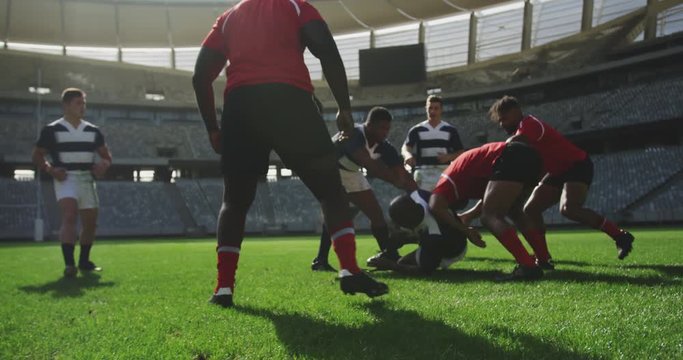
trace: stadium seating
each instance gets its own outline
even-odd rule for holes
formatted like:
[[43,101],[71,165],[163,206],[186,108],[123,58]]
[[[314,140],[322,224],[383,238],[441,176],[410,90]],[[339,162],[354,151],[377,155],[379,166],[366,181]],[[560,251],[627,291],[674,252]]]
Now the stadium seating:
[[[648,221],[680,221],[683,217],[683,183],[679,176],[683,170],[683,146],[673,147],[655,147],[642,150],[592,156],[595,166],[595,176],[587,201],[587,206],[615,220]],[[144,235],[182,235],[189,231],[169,193],[168,185],[177,189],[194,222],[208,234],[216,230],[216,219],[221,203],[223,187],[221,179],[177,179],[176,184],[102,181],[97,184],[100,204],[99,234],[105,236]],[[293,178],[270,182],[259,182],[255,199],[246,219],[246,232],[251,233],[315,232],[321,229],[322,216],[318,202],[300,180]],[[37,198],[36,182],[23,182],[0,178],[0,238],[32,238]],[[381,180],[371,179],[373,188],[388,220],[387,205],[401,191]],[[557,206],[553,206],[544,214],[547,224],[569,224],[573,222],[561,216]],[[363,214],[354,219],[355,227],[361,231],[369,230],[369,222]],[[59,214],[44,210],[46,219],[58,219]],[[46,221],[46,227],[53,226],[59,222]],[[52,228],[50,233],[54,235],[57,228]],[[631,209],[627,215],[624,209]],[[631,204],[639,204],[634,209]],[[47,181],[44,186],[52,185]]]
[[218,209],[210,206],[207,196],[197,181],[186,179],[178,179],[175,183],[190,211],[197,225],[202,226],[206,232],[210,232],[215,231]]
[[[552,101],[525,104],[525,111],[545,120],[565,134],[591,131],[677,118],[683,116],[683,104],[675,94],[683,93],[683,77],[674,77],[637,82],[614,89]],[[190,108],[171,111],[164,109],[109,105],[96,105],[88,110],[87,119],[101,128],[113,153],[119,158],[132,159],[156,159],[165,161],[170,155],[161,153],[159,149],[171,149],[171,158],[192,159],[217,159],[206,138],[206,131],[195,109]],[[0,100],[0,154],[26,159],[36,137],[36,114],[35,105],[22,101]],[[484,142],[501,140],[506,136],[496,125],[488,120],[485,108],[444,112],[444,119],[456,126],[466,149],[477,146]],[[420,106],[408,109],[397,109],[389,139],[398,149],[404,141],[410,127],[424,120],[425,116]],[[58,105],[48,102],[44,107],[42,125],[62,116]],[[331,135],[337,132],[336,123],[329,120],[326,124]],[[354,116],[357,123],[364,120],[365,112],[360,112]],[[579,119],[583,125],[579,128],[573,128],[572,123]]]
[[322,222],[322,214],[320,206],[315,198],[312,194],[300,180],[296,179],[287,179],[268,183],[269,188],[276,221],[284,230],[299,232],[311,232],[321,228]]
[[100,200],[100,206],[98,226],[98,232],[103,235],[121,236],[126,235],[173,235],[184,234],[186,230],[171,200],[164,190],[163,183],[153,182],[145,183],[102,181],[97,184],[98,195]]
[[34,230],[34,220],[36,217],[37,195],[37,187],[35,182],[31,181],[18,181],[0,178],[0,212],[0,238],[10,238],[31,237]]
[[[594,179],[585,206],[611,218],[622,218],[621,211],[638,199],[652,191],[661,185],[683,169],[683,165],[680,161],[683,156],[683,147],[655,147],[644,150],[633,151],[591,156],[594,163]],[[560,215],[558,206],[554,206],[545,212],[546,221],[551,224],[568,224],[572,222]],[[640,220],[635,216],[633,220]]]
[[631,215],[631,219],[635,221],[660,222],[680,221],[683,220],[683,178],[680,177],[665,189],[646,202],[632,210]]

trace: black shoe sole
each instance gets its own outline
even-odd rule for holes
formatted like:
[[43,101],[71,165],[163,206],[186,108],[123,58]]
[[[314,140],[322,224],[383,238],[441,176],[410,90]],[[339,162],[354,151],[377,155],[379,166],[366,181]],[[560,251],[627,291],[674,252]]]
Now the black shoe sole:
[[633,249],[633,243],[635,239],[631,234],[630,239],[626,241],[626,246],[622,247],[618,244],[617,246],[619,250],[618,255],[618,260],[622,260],[628,256]]
[[331,272],[336,273],[337,271],[337,270],[328,265],[327,267],[323,266],[311,266],[311,270],[315,272]]
[[218,296],[214,295],[209,299],[208,303],[226,308],[234,307],[234,303],[233,302],[232,297],[224,296]]
[[389,292],[388,287],[386,290],[369,292],[356,291],[352,291],[342,290],[342,292],[346,295],[356,295],[354,294],[359,293],[366,294],[368,297],[373,298],[378,297],[386,294]]

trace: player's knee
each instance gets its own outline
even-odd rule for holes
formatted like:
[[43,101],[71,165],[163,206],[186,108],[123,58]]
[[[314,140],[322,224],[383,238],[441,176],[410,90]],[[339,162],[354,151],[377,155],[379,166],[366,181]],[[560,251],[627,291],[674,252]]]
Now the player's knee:
[[538,207],[533,205],[534,204],[526,204],[523,208],[522,213],[523,211],[523,214],[529,217],[534,217],[539,215],[542,211],[540,211]]
[[565,217],[570,218],[568,219],[573,219],[577,217],[580,210],[580,207],[576,205],[568,203],[567,203],[560,205],[560,213]]
[[97,224],[96,222],[88,224],[84,223],[83,222],[82,228],[83,232],[84,232],[87,234],[95,234],[97,228]]
[[235,195],[223,200],[221,208],[222,212],[223,211],[227,210],[240,212],[242,211],[246,212],[250,207],[255,197],[255,194],[249,194],[245,193],[243,194]]
[[438,268],[440,264],[441,258],[440,256],[436,256],[436,254],[424,255],[420,256],[419,267],[424,275],[430,275]]
[[62,216],[62,226],[69,227],[75,227],[77,222],[77,214],[74,212],[64,212]]
[[488,227],[489,227],[496,222],[502,219],[502,217],[498,214],[493,212],[489,212],[483,211],[480,220],[482,224]]
[[381,213],[380,216],[370,218],[371,228],[372,231],[376,231],[379,230],[381,231],[388,227],[388,225]]

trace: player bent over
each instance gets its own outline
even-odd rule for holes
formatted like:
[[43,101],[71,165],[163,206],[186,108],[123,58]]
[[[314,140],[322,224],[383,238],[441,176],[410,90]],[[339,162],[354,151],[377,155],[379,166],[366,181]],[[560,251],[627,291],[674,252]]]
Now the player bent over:
[[[386,257],[395,262],[399,257],[396,247],[391,241],[389,235],[389,230],[380,205],[368,181],[360,169],[365,168],[371,176],[375,176],[394,185],[398,188],[410,191],[417,189],[417,185],[410,175],[402,165],[402,161],[398,152],[387,140],[391,127],[392,116],[386,108],[380,107],[374,107],[368,114],[365,123],[356,125],[349,139],[341,140],[342,134],[338,132],[332,139],[337,148],[339,169],[342,184],[350,201],[356,207],[351,216],[352,220],[360,209],[370,220],[372,233],[378,243],[381,252],[374,257]],[[323,227],[318,254],[310,267],[315,271],[335,271],[329,264],[327,260],[331,242],[327,228]]]
[[482,199],[481,210],[481,221],[501,243],[515,258],[517,265],[511,274],[496,279],[501,281],[514,280],[531,280],[540,278],[543,274],[542,269],[537,266],[535,258],[524,248],[517,234],[515,226],[506,221],[507,216],[517,225],[525,223],[522,205],[532,187],[538,180],[541,167],[541,159],[537,152],[526,144],[514,142],[494,142],[465,152],[455,159],[442,175],[430,198],[430,210],[437,222],[446,224],[467,236],[472,243],[481,247],[486,247],[478,233],[458,220],[449,208],[458,203],[464,204],[471,199]]
[[624,259],[631,251],[634,238],[630,233],[622,229],[602,215],[584,206],[593,176],[593,164],[588,154],[570,142],[555,129],[543,121],[531,115],[524,115],[517,99],[510,96],[504,96],[493,104],[489,111],[489,117],[511,135],[509,141],[521,141],[529,144],[537,150],[542,158],[545,175],[536,187],[524,207],[524,211],[529,221],[528,229],[521,229],[534,249],[540,265],[545,269],[555,269],[547,246],[546,229],[542,214],[545,210],[559,201],[561,214],[569,219],[602,231],[614,239],[618,252],[618,259]]

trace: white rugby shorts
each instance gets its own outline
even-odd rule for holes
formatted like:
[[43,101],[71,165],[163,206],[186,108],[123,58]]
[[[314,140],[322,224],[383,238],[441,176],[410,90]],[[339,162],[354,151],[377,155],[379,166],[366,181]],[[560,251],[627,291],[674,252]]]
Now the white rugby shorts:
[[94,180],[90,171],[68,171],[66,179],[63,181],[58,181],[57,179],[53,179],[54,188],[57,200],[58,201],[64,198],[72,198],[76,199],[79,209],[84,209],[99,208],[99,201]]
[[351,193],[364,191],[372,189],[370,184],[364,175],[361,171],[350,171],[342,169],[339,170],[342,184],[347,193]]
[[440,178],[441,173],[447,168],[447,166],[435,165],[430,166],[423,166],[415,170],[413,175],[416,182],[419,188],[430,192],[434,189],[436,185]]

